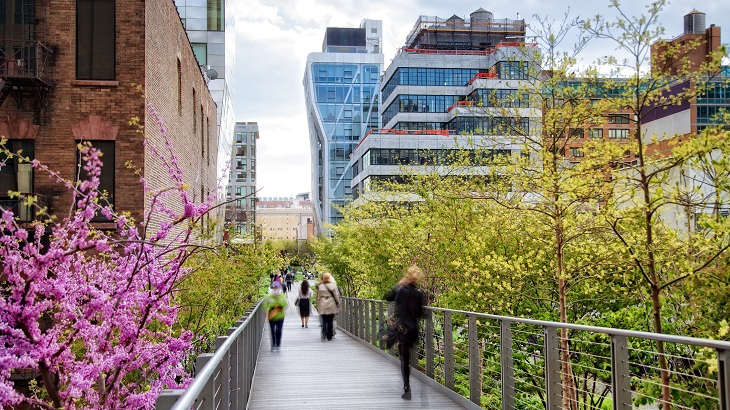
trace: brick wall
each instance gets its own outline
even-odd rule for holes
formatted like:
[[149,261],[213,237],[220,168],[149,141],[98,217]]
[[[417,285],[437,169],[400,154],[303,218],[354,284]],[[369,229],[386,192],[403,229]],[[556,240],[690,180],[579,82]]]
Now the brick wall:
[[[143,146],[144,134],[139,132],[137,127],[129,124],[131,117],[139,117],[146,123],[145,99],[155,105],[160,112],[180,158],[191,192],[195,192],[194,198],[199,202],[201,183],[207,190],[215,188],[215,168],[217,151],[216,122],[216,108],[206,87],[175,6],[173,0],[142,1],[138,0],[116,0],[115,81],[76,81],[76,0],[48,0],[46,11],[38,10],[36,15],[45,17],[46,39],[40,38],[54,50],[50,73],[52,86],[44,96],[33,89],[20,94],[19,105],[9,96],[0,107],[0,121],[10,122],[9,118],[21,117],[21,121],[40,126],[35,134],[35,157],[71,181],[75,179],[76,139],[81,138],[115,140],[115,206],[117,211],[131,213],[138,221],[143,218],[145,200],[138,176],[126,165],[129,161],[149,179],[153,188],[168,186],[170,179],[166,168],[149,156]],[[46,176],[36,172],[33,191],[51,196],[52,212],[62,217],[66,215],[71,205],[71,196]],[[182,110],[178,111],[178,58],[180,62],[182,77]],[[160,131],[152,123],[146,129],[149,137],[159,145]],[[192,89],[196,91],[196,130],[193,131]],[[201,132],[205,128],[206,154],[202,157]],[[208,125],[200,127],[201,107],[203,122]],[[19,136],[5,135],[11,139]]]
[[[147,98],[163,118],[165,128],[184,170],[190,196],[198,204],[201,200],[201,186],[203,199],[215,192],[217,155],[216,106],[207,88],[173,1],[148,1],[146,5],[146,38],[145,65]],[[169,170],[153,157],[149,155],[146,159],[146,176],[152,188],[162,188],[170,186]],[[160,128],[146,120],[146,132],[149,139],[158,146],[162,146]],[[178,72],[178,60],[181,66]]]

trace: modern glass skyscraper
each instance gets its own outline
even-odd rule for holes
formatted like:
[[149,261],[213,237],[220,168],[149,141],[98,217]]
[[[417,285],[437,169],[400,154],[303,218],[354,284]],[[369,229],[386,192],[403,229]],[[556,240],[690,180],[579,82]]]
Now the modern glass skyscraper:
[[309,53],[303,84],[304,85],[312,156],[312,197],[315,207],[317,231],[322,232],[323,224],[337,224],[343,217],[335,207],[343,205],[352,200],[351,181],[353,176],[349,164],[350,155],[357,144],[370,129],[380,128],[379,105],[380,101],[379,82],[385,59],[381,51],[382,35],[382,21],[364,19],[358,28],[344,28],[328,27],[323,42],[322,52]]

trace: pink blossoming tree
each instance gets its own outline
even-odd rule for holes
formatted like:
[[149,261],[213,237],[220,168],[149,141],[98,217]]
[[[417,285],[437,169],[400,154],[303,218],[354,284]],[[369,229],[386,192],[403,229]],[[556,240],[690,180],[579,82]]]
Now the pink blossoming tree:
[[[189,352],[192,336],[188,331],[177,334],[172,329],[179,308],[172,303],[177,284],[187,272],[183,262],[199,247],[193,244],[193,231],[197,222],[211,209],[210,201],[195,205],[188,195],[180,169],[163,125],[153,107],[148,107],[150,116],[160,127],[165,145],[164,150],[146,144],[151,153],[169,167],[172,187],[153,193],[142,178],[141,182],[153,202],[144,222],[136,224],[111,210],[97,190],[102,162],[99,151],[88,145],[80,146],[87,180],[76,183],[64,180],[60,176],[37,161],[30,160],[37,173],[45,173],[74,192],[75,205],[69,217],[53,225],[47,234],[45,225],[38,223],[29,228],[18,223],[11,211],[0,208],[0,391],[0,406],[27,406],[52,409],[151,409],[161,389],[184,387],[188,380],[183,363]],[[19,391],[10,379],[14,371],[34,375],[39,381],[26,392]],[[104,232],[93,229],[90,221],[97,213],[116,223],[117,232]],[[147,222],[153,213],[162,213],[167,219],[157,232],[147,232]]]

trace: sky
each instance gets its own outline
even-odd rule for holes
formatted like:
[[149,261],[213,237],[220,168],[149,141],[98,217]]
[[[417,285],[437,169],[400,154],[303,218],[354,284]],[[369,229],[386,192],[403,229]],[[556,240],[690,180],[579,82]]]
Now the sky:
[[[302,81],[309,52],[320,52],[326,27],[358,27],[364,18],[383,21],[383,50],[386,68],[421,14],[446,18],[455,14],[468,20],[469,14],[481,7],[493,13],[495,19],[509,18],[513,19],[524,18],[528,26],[536,26],[536,15],[547,20],[562,20],[567,12],[571,18],[589,18],[599,14],[607,18],[618,16],[607,0],[495,0],[488,1],[463,0],[457,2],[439,0],[236,0],[236,30],[235,82],[232,92],[236,121],[258,122],[260,135],[257,151],[257,197],[289,197],[311,190],[310,147]],[[695,9],[706,13],[706,23],[722,27],[722,44],[730,43],[730,0],[695,1],[673,0],[666,5],[658,18],[665,30],[663,38],[672,39],[683,32],[683,15]],[[639,15],[645,12],[648,0],[622,1],[621,9],[628,15]],[[597,56],[613,52],[612,46],[596,43],[585,50],[584,60],[589,63]]]

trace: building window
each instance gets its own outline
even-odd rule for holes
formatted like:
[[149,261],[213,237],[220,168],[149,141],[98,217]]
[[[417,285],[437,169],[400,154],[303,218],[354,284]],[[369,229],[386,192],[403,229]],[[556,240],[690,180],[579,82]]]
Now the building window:
[[197,131],[197,109],[196,102],[197,98],[196,97],[196,92],[194,88],[192,91],[193,118],[192,125],[192,132],[195,134]]
[[178,109],[179,115],[182,115],[182,72],[181,61],[178,57],[177,60],[177,80],[178,102]]
[[584,155],[584,153],[581,148],[575,147],[570,147],[570,156],[573,157],[583,157]]
[[207,0],[207,31],[224,31],[225,27],[225,23],[224,0]]
[[629,124],[629,115],[627,114],[612,114],[608,116],[608,123],[611,124]]
[[76,5],[77,10],[76,39],[76,77],[80,79],[101,80],[115,80],[115,0],[77,0]]
[[590,128],[589,134],[590,138],[594,138],[599,139],[603,138],[603,130],[599,128],[592,128],[591,130]]
[[570,129],[570,137],[575,138],[583,138],[584,136],[584,130],[581,128],[573,128],[575,129]]
[[[33,193],[33,169],[31,164],[25,161],[21,163],[15,154],[10,160],[5,153],[0,152],[0,161],[3,165],[0,168],[0,196],[6,196],[9,190],[22,193]],[[34,159],[34,140],[8,140],[5,145],[5,148],[12,153],[16,153],[22,151],[21,154],[24,158]]]
[[191,43],[192,48],[199,65],[207,65],[207,43]]
[[[100,159],[103,163],[99,177],[99,183],[98,190],[104,199],[100,201],[100,205],[105,205],[104,200],[110,206],[114,207],[115,187],[115,145],[114,141],[104,141],[96,140],[91,142],[92,147],[100,151],[102,155]],[[81,181],[88,179],[90,177],[83,168],[85,164],[82,159],[80,151],[76,150],[76,158],[78,170],[78,175]],[[92,221],[108,221],[106,217],[98,213],[93,217]],[[77,144],[82,142],[76,141]]]
[[609,129],[609,138],[614,139],[628,139],[629,131],[628,129]]

